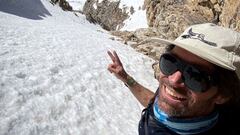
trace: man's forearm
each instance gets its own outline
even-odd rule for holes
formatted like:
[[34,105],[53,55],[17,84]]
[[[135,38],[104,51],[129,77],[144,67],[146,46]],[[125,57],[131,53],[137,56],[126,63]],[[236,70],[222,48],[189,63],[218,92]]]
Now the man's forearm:
[[126,81],[124,81],[125,84],[130,90],[140,103],[145,107],[147,107],[148,104],[150,100],[154,97],[154,93],[140,84],[135,81],[132,77],[128,76],[128,80],[127,78]]

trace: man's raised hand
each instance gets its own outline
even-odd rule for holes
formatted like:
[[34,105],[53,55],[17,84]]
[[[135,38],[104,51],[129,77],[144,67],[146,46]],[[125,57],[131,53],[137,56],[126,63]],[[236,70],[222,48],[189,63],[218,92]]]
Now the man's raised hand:
[[126,82],[127,78],[127,74],[124,69],[122,64],[116,52],[115,51],[111,52],[109,51],[107,52],[110,57],[112,61],[112,63],[108,65],[108,69],[112,74],[113,72],[116,77],[124,82]]

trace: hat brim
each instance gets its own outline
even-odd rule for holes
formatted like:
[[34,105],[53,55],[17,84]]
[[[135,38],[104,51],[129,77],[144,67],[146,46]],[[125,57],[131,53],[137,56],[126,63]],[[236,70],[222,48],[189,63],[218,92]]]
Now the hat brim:
[[225,59],[230,57],[229,56],[228,52],[222,49],[216,48],[210,47],[212,46],[205,45],[201,45],[185,44],[174,41],[167,40],[159,38],[150,38],[145,40],[142,43],[152,42],[169,45],[175,45],[188,51],[211,63],[226,69],[231,70],[235,70],[235,66],[233,66],[230,62],[229,64],[229,59]]

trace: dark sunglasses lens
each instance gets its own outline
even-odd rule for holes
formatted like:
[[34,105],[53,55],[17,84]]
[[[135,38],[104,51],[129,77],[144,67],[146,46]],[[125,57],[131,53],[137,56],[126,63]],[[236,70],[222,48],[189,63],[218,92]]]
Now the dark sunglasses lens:
[[190,66],[188,67],[184,70],[183,76],[184,76],[185,85],[192,90],[198,92],[204,92],[206,89],[206,81],[204,75],[197,69],[193,67]]
[[161,70],[163,74],[167,75],[171,75],[172,74],[176,71],[177,71],[177,67],[176,65],[177,61],[173,56],[166,54],[165,54],[161,56],[159,66],[160,66],[160,70]]

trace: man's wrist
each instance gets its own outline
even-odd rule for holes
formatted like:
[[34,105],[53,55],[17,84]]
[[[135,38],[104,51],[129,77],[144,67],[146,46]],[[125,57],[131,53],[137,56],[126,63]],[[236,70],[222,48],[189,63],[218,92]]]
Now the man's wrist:
[[127,75],[126,83],[125,81],[124,83],[127,87],[131,87],[137,84],[137,83],[131,76]]

